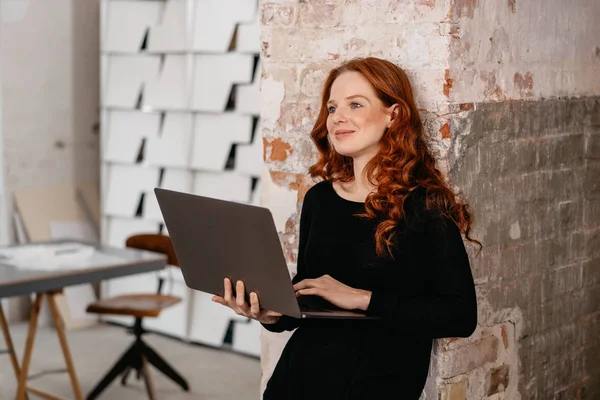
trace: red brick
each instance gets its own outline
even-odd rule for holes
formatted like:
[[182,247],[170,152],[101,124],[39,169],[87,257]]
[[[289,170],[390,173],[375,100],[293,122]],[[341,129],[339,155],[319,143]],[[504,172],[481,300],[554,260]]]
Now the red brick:
[[286,66],[297,63],[306,63],[315,62],[319,63],[335,61],[339,61],[340,57],[347,55],[342,53],[344,41],[344,32],[340,29],[335,29],[325,30],[313,28],[290,29],[277,28],[270,31],[269,48],[270,61],[284,63]]
[[501,329],[501,333],[503,344],[505,349],[507,349],[509,345],[507,333],[506,326],[504,325],[502,325]]
[[442,377],[449,378],[457,376],[474,370],[485,365],[485,364],[494,362],[497,358],[498,346],[499,340],[494,336],[488,336],[469,345],[446,352],[440,363],[440,370]]
[[304,27],[319,28],[319,29],[336,27],[340,25],[342,20],[342,10],[343,8],[339,1],[313,0],[304,0],[300,5],[299,16],[300,14],[300,25]]
[[293,1],[288,3],[266,3],[261,6],[261,21],[263,26],[283,26],[288,27],[295,24],[297,13],[296,5]]
[[509,368],[506,364],[502,366],[494,369],[490,371],[489,380],[488,396],[505,391],[508,386],[509,382]]
[[435,0],[416,0],[415,3],[415,4],[419,5],[423,5],[428,7],[432,9],[435,7]]
[[443,138],[449,138],[451,137],[451,133],[449,125],[449,123],[445,123],[439,130],[442,135]]
[[453,3],[453,12],[457,18],[465,17],[470,18],[474,18],[475,11],[478,7],[479,0],[455,0]]
[[271,180],[276,184],[280,186],[285,187],[298,192],[298,201],[302,202],[305,194],[308,190],[314,183],[308,175],[304,174],[299,174],[284,172],[274,171],[270,171]]
[[306,132],[304,136],[309,137],[308,133],[311,130],[319,111],[319,106],[318,102],[313,102],[304,104],[298,103],[283,103],[281,106],[281,116],[277,123],[279,126],[288,130],[296,128],[301,128]]
[[264,151],[263,158],[265,159],[268,157],[265,155],[269,154],[268,150],[271,149],[269,160],[272,161],[285,161],[290,154],[293,153],[293,150],[289,144],[278,138],[274,139],[273,141],[269,141],[267,138],[263,138]]
[[440,391],[439,396],[439,400],[467,400],[467,394],[468,384],[467,380],[462,380],[459,382],[453,383],[443,386]]
[[527,72],[524,76],[517,72],[514,76],[514,83],[515,87],[519,90],[521,97],[532,97],[533,95],[532,88],[533,90],[534,81],[533,76],[531,72]]
[[450,73],[449,68],[445,70],[443,91],[444,95],[448,97],[453,86],[453,79],[450,78]]
[[[300,72],[300,100],[309,100],[312,102],[320,98],[323,84],[329,72],[334,65],[324,64],[326,65],[316,64],[309,65]],[[313,111],[311,111],[311,118],[312,116]]]

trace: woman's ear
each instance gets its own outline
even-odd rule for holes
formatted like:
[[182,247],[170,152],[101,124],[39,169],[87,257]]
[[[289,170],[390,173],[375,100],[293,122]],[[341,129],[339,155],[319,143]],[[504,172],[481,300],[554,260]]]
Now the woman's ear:
[[396,118],[398,114],[398,109],[399,105],[396,103],[391,106],[387,108],[388,119],[387,128],[391,127],[391,126],[393,122]]

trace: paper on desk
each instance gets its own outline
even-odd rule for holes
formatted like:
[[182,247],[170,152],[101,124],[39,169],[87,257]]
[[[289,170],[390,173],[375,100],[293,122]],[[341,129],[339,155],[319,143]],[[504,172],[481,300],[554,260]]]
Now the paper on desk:
[[68,243],[46,244],[28,244],[0,250],[0,264],[7,264],[12,265],[20,269],[31,270],[49,271],[59,269],[80,268],[84,268],[91,262],[99,263],[104,261],[109,262],[120,261],[116,257],[99,253],[93,246],[77,243]]

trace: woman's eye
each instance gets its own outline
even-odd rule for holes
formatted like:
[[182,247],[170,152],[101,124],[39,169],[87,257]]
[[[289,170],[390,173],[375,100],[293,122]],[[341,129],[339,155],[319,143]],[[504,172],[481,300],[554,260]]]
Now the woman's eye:
[[332,106],[328,108],[329,113],[334,113],[335,111],[335,107]]
[[351,102],[351,107],[353,108],[357,108],[361,107],[361,104],[354,102],[352,104]]

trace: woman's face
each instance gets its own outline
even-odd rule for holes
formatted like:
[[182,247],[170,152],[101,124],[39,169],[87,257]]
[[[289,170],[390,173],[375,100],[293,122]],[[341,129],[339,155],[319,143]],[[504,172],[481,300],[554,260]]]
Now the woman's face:
[[330,141],[337,152],[342,155],[355,158],[359,157],[369,159],[377,154],[380,140],[391,121],[391,112],[394,106],[386,107],[377,96],[374,89],[366,78],[358,72],[350,71],[339,75],[332,85],[327,105],[329,113],[327,121],[327,128]]

